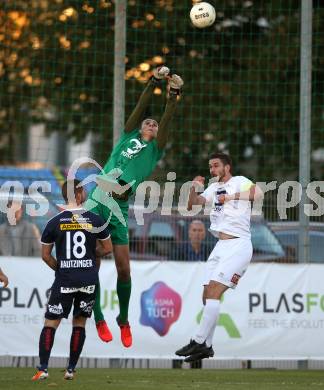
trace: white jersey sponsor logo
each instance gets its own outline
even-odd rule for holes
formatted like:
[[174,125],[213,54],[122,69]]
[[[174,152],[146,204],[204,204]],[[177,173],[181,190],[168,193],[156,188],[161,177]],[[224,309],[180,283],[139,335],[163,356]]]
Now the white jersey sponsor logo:
[[134,138],[135,139],[131,139],[130,142],[132,144],[130,148],[129,146],[126,151],[122,151],[121,155],[122,154],[125,157],[131,159],[137,154],[144,148],[147,147],[147,144],[142,144],[138,139]]

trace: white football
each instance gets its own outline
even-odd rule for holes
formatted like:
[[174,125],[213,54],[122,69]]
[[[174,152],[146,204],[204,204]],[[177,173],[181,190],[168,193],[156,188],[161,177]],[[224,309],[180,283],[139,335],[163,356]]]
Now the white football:
[[210,4],[206,2],[201,2],[196,4],[192,7],[192,8],[190,12],[190,18],[194,26],[198,28],[203,28],[211,26],[214,22],[216,17],[216,12],[214,7]]

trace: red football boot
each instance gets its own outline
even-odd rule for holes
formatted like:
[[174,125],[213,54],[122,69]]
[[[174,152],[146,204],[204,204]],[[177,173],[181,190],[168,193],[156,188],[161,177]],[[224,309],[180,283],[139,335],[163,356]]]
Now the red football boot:
[[109,342],[112,341],[113,337],[111,332],[109,329],[105,320],[101,320],[96,323],[97,332],[100,339],[105,342]]
[[132,343],[132,335],[130,326],[128,320],[127,323],[120,323],[117,317],[117,321],[119,328],[120,326],[121,338],[122,344],[127,348],[131,347]]

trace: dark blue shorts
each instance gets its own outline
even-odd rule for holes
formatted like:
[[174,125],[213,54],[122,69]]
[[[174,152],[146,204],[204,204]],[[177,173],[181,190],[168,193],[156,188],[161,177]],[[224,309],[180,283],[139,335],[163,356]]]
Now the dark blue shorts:
[[95,285],[75,288],[69,287],[63,287],[56,283],[54,283],[50,290],[48,301],[46,307],[45,318],[52,320],[64,318],[68,318],[70,312],[73,305],[73,317],[83,317],[90,318],[95,301]]

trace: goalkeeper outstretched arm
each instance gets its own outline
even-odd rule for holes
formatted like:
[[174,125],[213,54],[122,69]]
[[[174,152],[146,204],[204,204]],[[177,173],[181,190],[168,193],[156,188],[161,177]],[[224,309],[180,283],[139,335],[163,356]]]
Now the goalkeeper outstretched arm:
[[127,121],[125,125],[125,133],[130,132],[139,126],[148,105],[154,92],[154,88],[160,84],[161,80],[165,79],[168,75],[170,71],[165,65],[154,70],[152,77],[146,86],[140,97],[136,106]]
[[177,104],[179,94],[180,95],[182,84],[183,86],[183,81],[179,75],[173,74],[169,79],[169,90],[167,100],[167,102],[164,113],[160,121],[159,126],[159,130],[157,136],[157,144],[159,149],[164,149],[166,145],[168,139],[170,124],[172,118],[175,111]]

